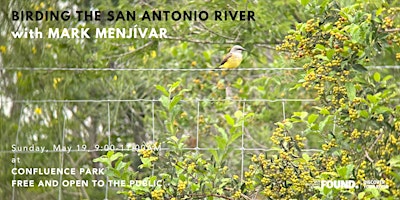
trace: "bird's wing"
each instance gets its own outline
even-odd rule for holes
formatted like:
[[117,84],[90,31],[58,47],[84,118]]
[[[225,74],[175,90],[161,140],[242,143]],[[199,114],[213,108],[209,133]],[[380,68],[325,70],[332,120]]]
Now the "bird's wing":
[[232,53],[228,53],[224,58],[221,63],[220,66],[224,65],[228,60],[228,59],[232,57]]

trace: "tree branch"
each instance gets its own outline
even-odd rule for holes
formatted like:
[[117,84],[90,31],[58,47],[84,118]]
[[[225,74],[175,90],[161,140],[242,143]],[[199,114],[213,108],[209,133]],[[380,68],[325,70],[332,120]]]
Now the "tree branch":
[[209,197],[216,197],[229,200],[233,200],[234,199],[223,195],[215,194],[191,194],[187,196],[194,198],[199,198],[201,199]]
[[371,151],[372,149],[378,141],[382,136],[384,132],[382,130],[381,132],[373,143],[368,149],[369,150],[365,150],[365,157],[372,163],[375,161],[369,156],[368,151]]
[[207,27],[204,23],[200,22],[201,25],[209,32],[218,36],[229,40],[233,40],[233,38],[223,35],[212,30]]
[[122,57],[130,54],[133,54],[153,44],[154,43],[153,39],[152,41],[150,41],[142,46],[138,48],[133,51],[129,51],[121,54],[113,55],[106,57],[106,59],[114,58],[118,57]]
[[[227,40],[223,42],[211,41],[206,40],[190,39],[192,38],[177,37],[167,36],[166,40],[167,39],[181,41],[185,41],[194,43],[207,44],[235,44],[243,42],[244,41]],[[276,44],[258,43],[249,43],[251,44],[258,47],[266,48],[274,50],[276,50],[277,49],[273,46]]]
[[395,28],[391,29],[385,29],[384,33],[385,32],[400,32],[400,28]]

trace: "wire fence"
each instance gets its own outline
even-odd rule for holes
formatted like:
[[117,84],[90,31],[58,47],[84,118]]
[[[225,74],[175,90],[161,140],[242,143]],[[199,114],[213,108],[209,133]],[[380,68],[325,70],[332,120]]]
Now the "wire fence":
[[[151,113],[144,113],[151,118],[151,127],[149,131],[151,136],[151,140],[155,141],[156,139],[156,108],[160,104],[160,100],[156,99],[75,99],[65,100],[53,99],[31,100],[13,100],[5,98],[0,98],[0,107],[7,103],[11,103],[20,104],[24,107],[34,104],[52,104],[85,103],[83,104],[97,103],[106,105],[107,111],[104,115],[107,119],[107,126],[105,128],[107,143],[110,147],[112,144],[112,138],[111,113],[110,106],[115,103],[131,103],[133,102],[147,104],[151,104]],[[282,110],[281,109],[282,120],[285,120],[287,115],[287,105],[293,103],[299,102],[304,103],[311,103],[316,101],[312,99],[220,99],[216,100],[212,99],[185,99],[180,102],[194,104],[193,109],[197,111],[195,115],[196,121],[196,127],[191,128],[195,136],[196,143],[194,147],[188,147],[183,149],[191,151],[204,151],[215,150],[218,148],[208,147],[202,147],[198,144],[201,140],[200,133],[200,123],[201,107],[203,102],[235,102],[241,105],[241,112],[245,115],[248,107],[252,102],[277,103],[281,104]],[[0,68],[0,70],[13,71],[173,71],[200,71],[223,70],[221,69],[126,69],[104,68],[27,68]],[[263,152],[276,151],[272,148],[259,148],[246,146],[245,141],[246,131],[245,132],[246,125],[245,121],[242,121],[241,129],[243,134],[241,135],[239,148],[234,149],[240,153],[240,174],[242,181],[244,175],[245,167],[244,167],[246,152],[252,152],[259,151]],[[59,153],[60,157],[60,161],[59,168],[63,168],[67,160],[65,160],[65,154],[69,152],[84,153],[108,151],[110,149],[73,149],[67,152],[64,148],[59,150],[49,150],[44,153]],[[231,69],[238,71],[250,71],[287,70],[300,70],[303,68],[241,68],[239,69]],[[30,151],[0,150],[0,154],[12,155],[15,160],[19,154],[29,154],[42,153],[44,152]],[[61,145],[65,146],[65,139],[68,135],[67,131],[66,124],[69,119],[68,114],[64,112],[63,117],[61,139]],[[19,145],[21,136],[21,129],[24,117],[25,117],[24,108],[22,108],[19,118],[18,127],[15,139],[15,144]],[[368,69],[400,69],[400,66],[372,66]],[[108,184],[105,184],[104,199],[108,199],[110,191]],[[63,200],[63,189],[60,184],[57,197],[59,200]],[[18,199],[15,187],[12,187],[12,199]],[[305,152],[316,152],[321,151],[321,149],[306,149]],[[169,151],[169,148],[162,147],[158,150],[165,151]],[[331,132],[334,134],[336,130],[335,122]],[[133,151],[130,149],[122,149],[117,151]],[[63,181],[63,175],[59,175],[59,181]],[[13,167],[17,168],[17,162],[15,162]],[[13,180],[18,179],[14,173]],[[105,180],[108,181],[108,176]]]
[[[232,71],[269,71],[296,70],[300,70],[304,69],[300,67],[280,67],[258,68],[237,68],[233,69],[209,68],[86,68],[64,67],[42,67],[44,68],[38,67],[11,67],[5,68],[0,67],[0,70],[21,71],[177,71],[188,72],[211,71],[223,71],[227,70]],[[400,69],[400,66],[393,65],[391,66],[367,66],[366,69]]]
[[[134,102],[151,103],[152,112],[147,114],[152,115],[152,124],[151,133],[152,137],[151,140],[155,141],[155,104],[160,102],[157,100],[138,99],[128,100],[97,100],[93,99],[91,100],[22,100],[14,101],[14,103],[20,103],[25,105],[43,103],[55,103],[59,104],[70,103],[101,103],[107,105],[107,113],[104,115],[107,116],[107,129],[106,127],[107,143],[109,146],[113,145],[111,141],[111,121],[110,104],[122,102]],[[182,149],[192,151],[202,151],[217,150],[217,148],[207,147],[200,147],[198,143],[202,140],[199,134],[199,126],[200,108],[201,102],[233,101],[238,102],[242,105],[242,111],[245,115],[247,103],[252,102],[266,102],[281,103],[282,107],[282,116],[286,119],[286,114],[285,105],[291,102],[315,102],[311,99],[259,99],[237,100],[232,99],[216,100],[202,99],[204,100],[182,100],[182,102],[189,102],[195,104],[196,114],[196,122],[195,135],[196,145],[192,148],[188,147]],[[240,176],[243,180],[244,169],[245,171],[244,165],[246,152],[254,152],[259,151],[263,152],[276,151],[276,149],[268,148],[253,148],[245,146],[245,121],[243,121],[241,129],[243,133],[240,140],[240,147],[236,148],[235,151],[239,151],[241,156],[240,161]],[[65,150],[46,150],[45,154],[50,153],[59,153],[61,158],[59,168],[63,168],[65,160],[64,154],[72,152],[88,153],[97,151],[101,152],[110,150],[112,149],[91,149],[83,150],[73,149],[68,151],[64,149]],[[23,154],[44,153],[39,151],[22,151],[2,150],[0,154],[14,154],[15,160],[18,156],[18,154]],[[66,129],[65,125],[69,117],[64,116],[63,127],[61,145],[65,145]],[[18,128],[14,144],[19,145],[19,140],[21,136],[21,130]],[[105,199],[108,199],[109,186],[105,185]],[[321,151],[320,149],[308,149],[304,152],[314,152]],[[21,112],[20,116],[19,127],[21,127],[21,122],[25,115]],[[59,192],[59,199],[62,199],[62,189],[60,185]],[[117,151],[133,151],[130,149],[117,149]],[[169,151],[169,148],[160,148],[159,151]],[[15,186],[13,189],[13,199],[15,199]],[[60,174],[59,180],[60,182],[64,179]],[[17,168],[17,163],[14,163],[14,168]],[[14,175],[12,179],[16,180],[16,175]]]

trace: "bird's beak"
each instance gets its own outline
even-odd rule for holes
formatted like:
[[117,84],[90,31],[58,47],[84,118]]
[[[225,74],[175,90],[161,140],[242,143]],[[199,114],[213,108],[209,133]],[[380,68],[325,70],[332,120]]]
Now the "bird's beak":
[[246,51],[248,51],[244,48],[243,48],[240,50]]

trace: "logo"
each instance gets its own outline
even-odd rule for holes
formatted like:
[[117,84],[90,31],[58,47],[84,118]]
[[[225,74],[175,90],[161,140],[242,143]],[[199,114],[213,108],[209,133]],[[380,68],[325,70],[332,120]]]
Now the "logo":
[[356,184],[356,181],[352,180],[316,180],[312,185],[311,183],[311,187],[316,188],[326,188],[333,189],[331,188],[338,189],[357,189],[362,188],[366,189],[369,188],[384,189],[388,189],[389,187],[385,182],[384,180],[366,180],[362,183],[360,184]]
[[355,181],[353,180],[321,180],[321,186],[322,188],[327,187],[327,188],[344,189],[350,189],[354,188],[358,189],[359,188]]

